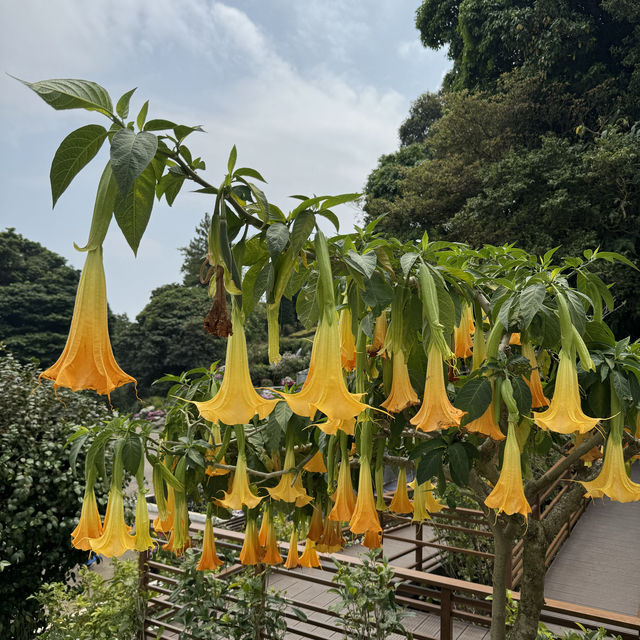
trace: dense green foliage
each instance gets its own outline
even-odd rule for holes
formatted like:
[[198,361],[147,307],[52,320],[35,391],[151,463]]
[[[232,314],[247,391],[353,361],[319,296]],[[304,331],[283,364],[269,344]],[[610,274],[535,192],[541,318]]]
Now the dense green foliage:
[[[39,609],[36,602],[26,599],[45,582],[62,580],[67,572],[87,559],[87,553],[72,549],[69,535],[76,525],[80,511],[83,492],[83,474],[74,475],[65,443],[72,431],[71,424],[89,425],[99,422],[106,414],[106,406],[89,392],[75,393],[60,388],[57,399],[48,382],[38,386],[37,371],[33,364],[21,365],[11,354],[0,354],[0,502],[3,506],[0,512],[0,557],[10,563],[4,570],[0,582],[0,635],[4,638],[32,638],[31,624]],[[82,469],[82,461],[79,457],[78,468]]]
[[38,243],[28,240],[11,229],[0,232],[0,338],[16,357],[23,361],[36,356],[43,364],[51,364],[57,359],[65,343],[74,304],[76,287],[79,279],[79,272],[66,264],[66,260],[57,254],[48,250]]
[[[407,119],[400,128],[401,149],[381,157],[366,186],[366,220],[385,215],[380,228],[402,238],[419,238],[426,229],[431,237],[476,245],[512,243],[537,254],[559,246],[561,255],[577,255],[588,247],[620,252],[635,262],[640,254],[640,129],[636,122],[640,115],[640,9],[632,2],[553,3],[542,0],[494,4],[474,0],[424,1],[417,11],[416,23],[425,47],[448,46],[453,65],[440,94],[425,93],[414,102]],[[611,321],[618,334],[638,335],[640,306],[631,294],[634,276],[626,266],[601,271],[606,280],[616,282],[617,310]]]
[[85,567],[81,567],[76,584],[73,588],[62,582],[46,584],[35,596],[45,614],[44,631],[37,636],[42,640],[133,640],[139,637],[144,593],[139,591],[139,576],[137,562],[112,559],[113,575],[109,580]]

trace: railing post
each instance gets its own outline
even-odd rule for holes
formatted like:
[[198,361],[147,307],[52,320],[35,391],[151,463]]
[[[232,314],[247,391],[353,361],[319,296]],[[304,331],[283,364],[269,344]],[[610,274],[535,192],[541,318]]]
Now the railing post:
[[149,555],[148,550],[138,553],[138,568],[139,572],[138,587],[138,596],[140,604],[140,640],[144,640],[146,633],[146,597],[142,597],[141,593],[147,590],[148,584],[148,579],[149,567],[148,563]]
[[441,593],[441,610],[440,639],[443,640],[453,640],[453,628],[451,616],[451,600],[452,592],[448,589],[443,587]]
[[[415,551],[416,568],[418,571],[422,571],[423,555],[423,546],[417,543]],[[416,541],[423,541],[423,524],[420,522],[416,524]]]

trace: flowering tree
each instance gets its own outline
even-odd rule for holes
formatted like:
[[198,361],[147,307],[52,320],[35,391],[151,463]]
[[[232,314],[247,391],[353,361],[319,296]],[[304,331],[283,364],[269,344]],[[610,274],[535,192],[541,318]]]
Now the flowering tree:
[[[105,88],[84,80],[51,80],[25,84],[56,109],[86,108],[108,118],[111,128],[89,124],[66,136],[55,155],[50,173],[53,203],[108,139],[111,154],[100,179],[87,244],[77,249],[87,253],[67,344],[59,360],[41,374],[56,386],[107,393],[134,380],[115,363],[108,338],[102,242],[113,217],[135,253],[157,197],[171,205],[187,180],[213,203],[206,262],[212,308],[206,319],[210,332],[227,338],[226,367],[220,384],[204,369],[193,375],[171,376],[173,404],[160,440],[149,438],[149,428],[122,418],[95,430],[86,458],[86,489],[80,522],[72,536],[73,546],[109,556],[152,548],[143,474],[145,457],[153,467],[153,483],[159,514],[152,526],[168,538],[164,548],[180,553],[190,545],[187,496],[204,498],[207,514],[201,570],[218,567],[211,517],[243,509],[247,523],[240,561],[246,564],[282,562],[272,522],[277,511],[292,517],[295,523],[285,567],[319,565],[317,552],[341,549],[344,524],[369,547],[381,546],[380,510],[410,513],[419,523],[443,507],[438,499],[452,482],[470,494],[486,514],[495,539],[491,638],[505,636],[506,568],[515,536],[524,536],[524,568],[520,609],[513,633],[517,638],[534,638],[543,596],[544,552],[571,508],[585,497],[606,497],[623,502],[640,499],[640,486],[631,481],[624,462],[639,451],[640,345],[616,340],[604,320],[613,303],[609,288],[590,268],[597,260],[626,261],[616,254],[587,249],[582,256],[555,262],[552,250],[540,258],[510,246],[473,249],[458,243],[422,241],[407,243],[376,233],[376,221],[341,236],[333,207],[357,199],[357,194],[298,198],[299,204],[287,214],[270,202],[257,184],[264,179],[255,169],[236,166],[236,148],[232,149],[223,181],[216,187],[203,178],[204,160],[192,157],[185,140],[200,128],[147,117],[147,102],[134,121],[127,121],[132,90],[121,97],[114,108]],[[279,361],[278,310],[282,299],[297,295],[297,313],[307,328],[316,328],[309,372],[304,385],[266,392],[254,389],[250,380],[244,324],[259,299],[266,297],[270,361]],[[532,500],[586,455],[605,442],[603,461],[579,469],[581,480],[559,500],[545,523],[529,518]],[[123,469],[135,475],[139,485],[134,534],[124,520],[122,497]],[[106,451],[112,458],[109,499],[104,522],[98,512],[93,488]],[[382,498],[383,468],[391,462],[400,467],[398,488],[390,506]],[[532,472],[532,461],[553,447],[562,452],[562,462],[544,473]],[[317,224],[323,217],[336,227],[336,235],[328,239]],[[416,468],[412,503],[407,492],[406,468]],[[298,535],[306,539],[305,552],[298,557]],[[354,492],[352,456],[359,467]],[[78,442],[90,435],[82,429],[75,434]]]

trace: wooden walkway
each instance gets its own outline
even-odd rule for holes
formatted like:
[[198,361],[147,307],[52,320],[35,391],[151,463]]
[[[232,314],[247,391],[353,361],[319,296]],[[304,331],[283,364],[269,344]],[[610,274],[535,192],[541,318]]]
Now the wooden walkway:
[[[640,502],[622,504],[606,499],[592,501],[551,565],[546,575],[545,592],[546,597],[629,615],[640,615]],[[632,471],[632,479],[640,484],[640,462],[635,462]]]

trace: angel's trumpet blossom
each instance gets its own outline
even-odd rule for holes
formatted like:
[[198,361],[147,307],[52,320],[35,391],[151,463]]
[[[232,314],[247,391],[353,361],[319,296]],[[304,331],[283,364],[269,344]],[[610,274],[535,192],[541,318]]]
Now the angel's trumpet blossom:
[[290,537],[288,554],[284,566],[287,569],[295,569],[299,564],[298,541],[298,535],[295,525]]
[[519,446],[514,424],[509,421],[508,433],[505,445],[502,467],[499,478],[493,490],[485,500],[487,506],[510,515],[520,512],[526,519],[531,508],[525,497],[523,488]]
[[281,564],[283,561],[278,549],[278,545],[273,522],[273,516],[272,509],[268,508],[264,517],[267,522],[266,537],[264,546],[265,550],[262,560],[263,563],[271,565]]
[[347,308],[343,308],[340,313],[339,318],[340,346],[341,359],[342,367],[349,372],[354,370],[356,365],[356,347],[355,340],[352,329],[352,316],[351,311]]
[[350,520],[355,508],[355,494],[352,483],[348,456],[341,458],[338,476],[338,484],[335,496],[335,504],[328,516],[330,520],[346,522]]
[[262,561],[263,550],[259,543],[255,517],[249,517],[246,524],[244,541],[239,558],[242,565],[254,565]]
[[309,568],[320,567],[321,564],[316,551],[316,543],[307,537],[306,541],[305,546],[303,553],[299,558],[299,565],[303,567]]
[[459,425],[463,412],[453,407],[447,396],[444,379],[441,352],[435,341],[432,341],[429,347],[427,369],[423,401],[419,411],[410,421],[418,429],[427,432],[448,428]]
[[575,358],[570,349],[569,353],[563,347],[560,352],[560,360],[557,373],[554,393],[549,408],[545,411],[534,414],[535,423],[542,429],[565,434],[577,433],[585,433],[595,427],[600,419],[589,417],[582,411]]
[[393,497],[389,506],[389,511],[399,514],[413,513],[413,505],[410,500],[408,495],[406,477],[406,469],[402,466],[399,472],[396,489]]
[[212,522],[211,520],[211,516],[208,509],[206,517],[202,553],[196,569],[199,570],[214,570],[225,563],[217,556]]
[[304,470],[308,472],[325,473],[327,470],[323,457],[321,450],[318,450],[314,455],[303,467]]
[[250,508],[255,508],[260,502],[263,499],[253,493],[250,486],[247,472],[246,457],[244,446],[244,433],[241,426],[236,429],[238,436],[238,455],[235,472],[233,478],[232,487],[230,492],[224,492],[224,498],[218,502],[226,508],[233,510],[241,510],[244,505]]
[[433,496],[433,484],[427,481],[418,485],[415,479],[408,485],[414,490],[413,497],[413,521],[419,523],[431,518],[430,513],[437,513],[445,507]]
[[522,344],[522,355],[527,358],[532,368],[531,374],[528,380],[526,381],[531,393],[532,399],[532,408],[536,409],[549,406],[549,401],[545,396],[542,388],[536,356],[533,348],[530,342],[527,341]]
[[380,405],[391,413],[397,413],[411,406],[419,404],[419,399],[411,384],[409,373],[404,353],[401,349],[393,353],[393,368],[391,389],[388,398]]
[[[291,471],[281,476],[278,485],[275,487],[267,489],[273,499],[291,503],[296,503],[301,502],[307,504],[311,499],[303,488],[301,474]],[[291,469],[295,467],[295,456],[293,439],[289,438],[286,451],[284,465],[284,469]],[[303,504],[298,505],[303,507]]]
[[219,390],[210,400],[202,402],[193,401],[203,418],[213,422],[221,422],[228,425],[246,424],[256,415],[262,420],[268,416],[274,408],[278,401],[265,399],[256,392],[251,381],[249,370],[246,341],[242,315],[242,311],[235,306],[232,313],[233,334],[227,340],[226,362],[223,380]]
[[493,398],[488,407],[482,415],[482,416],[464,425],[464,428],[471,432],[479,433],[498,441],[504,440],[506,436],[503,433],[495,420],[494,404],[494,400]]
[[323,532],[323,524],[322,509],[316,506],[313,506],[313,511],[307,535],[307,538],[313,540],[315,543],[321,539]]
[[362,545],[370,549],[378,548],[382,547],[382,530],[373,530],[371,531],[366,531],[363,538]]
[[98,509],[93,483],[86,483],[80,519],[76,527],[71,534],[72,542],[72,546],[77,549],[87,551],[91,550],[90,540],[100,537],[103,531],[102,522]]
[[[214,446],[205,453],[205,459],[208,463],[212,463],[214,462],[220,448],[221,442],[220,426],[215,422],[212,427],[212,434],[209,439],[209,444]],[[231,472],[229,469],[220,468],[213,466],[213,464],[208,464],[204,472],[209,476],[215,476],[226,475]],[[219,462],[222,465],[226,464],[225,458],[223,455]]]
[[388,326],[386,312],[382,312],[376,319],[373,335],[372,342],[367,348],[368,355],[372,357],[378,355],[385,357],[384,347]]
[[156,546],[154,541],[150,535],[150,521],[144,487],[144,468],[141,464],[141,472],[137,475],[138,489],[136,505],[135,524],[135,549],[140,552],[152,549]]
[[474,331],[473,315],[471,306],[465,304],[462,309],[460,323],[454,329],[454,353],[457,358],[466,358],[472,355],[473,341],[471,337]]
[[375,504],[369,458],[363,457],[360,461],[358,492],[355,509],[350,521],[350,530],[355,534],[363,534],[369,531],[381,531],[381,527]]
[[345,541],[342,532],[340,523],[327,518],[324,528],[322,537],[316,546],[317,550],[321,552],[334,553],[341,550],[344,546]]
[[113,355],[108,332],[106,288],[101,245],[88,251],[78,288],[69,334],[63,351],[56,363],[40,374],[41,378],[52,380],[55,388],[62,386],[74,390],[91,389],[108,396],[116,388],[127,383],[136,381],[119,367]]

